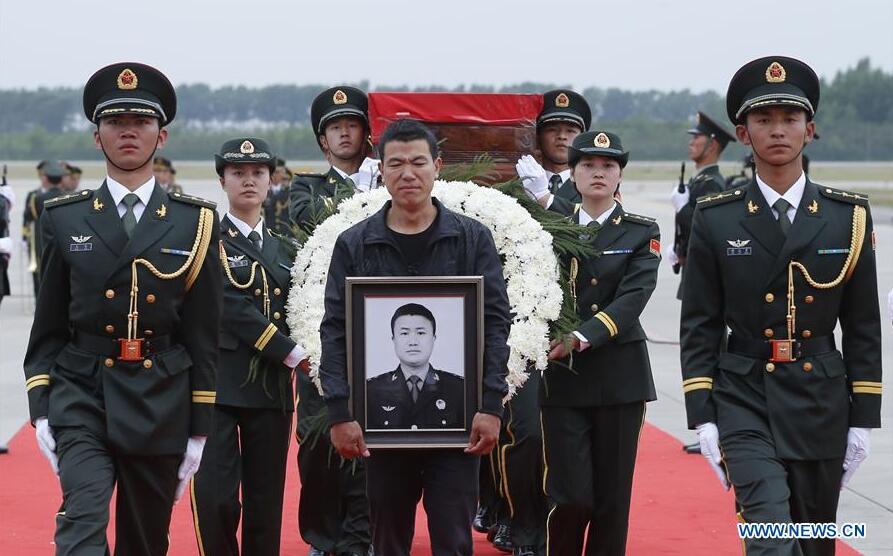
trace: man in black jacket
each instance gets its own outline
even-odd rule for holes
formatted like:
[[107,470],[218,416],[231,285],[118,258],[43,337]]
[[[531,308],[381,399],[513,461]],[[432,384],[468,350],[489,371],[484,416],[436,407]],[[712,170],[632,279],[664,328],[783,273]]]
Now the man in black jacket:
[[[409,555],[417,504],[424,491],[433,554],[472,554],[471,525],[477,498],[479,455],[488,453],[496,443],[502,412],[502,400],[507,390],[506,380],[510,311],[501,263],[490,231],[481,223],[448,210],[430,194],[442,163],[434,135],[422,124],[409,120],[398,120],[383,133],[379,146],[383,179],[392,197],[379,212],[342,233],[336,242],[326,286],[325,316],[321,325],[322,352],[320,372],[331,428],[332,443],[345,458],[367,457],[368,491],[371,509],[374,552],[392,556]],[[381,450],[370,457],[360,427],[349,411],[350,388],[346,370],[345,278],[349,276],[408,276],[482,275],[484,279],[484,364],[481,408],[472,421],[470,440],[464,453],[455,449]]]

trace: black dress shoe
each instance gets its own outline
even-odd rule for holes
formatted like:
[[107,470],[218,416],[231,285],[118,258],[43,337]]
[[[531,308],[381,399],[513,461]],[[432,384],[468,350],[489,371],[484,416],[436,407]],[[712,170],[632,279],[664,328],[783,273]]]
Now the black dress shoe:
[[329,556],[329,553],[326,552],[313,546],[311,546],[307,556]]
[[694,442],[683,446],[683,451],[688,454],[700,454],[701,452],[699,440]]
[[495,548],[501,552],[512,553],[514,548],[510,535],[510,526],[507,524],[498,524],[495,528],[491,529],[492,539],[488,533],[488,538]]
[[0,445],[0,454],[5,454],[9,451],[7,446],[5,445]]
[[537,556],[536,546],[522,546],[520,547],[515,547],[514,551],[512,552],[513,556]]
[[472,525],[474,530],[480,533],[488,533],[493,523],[492,514],[487,506],[479,506]]

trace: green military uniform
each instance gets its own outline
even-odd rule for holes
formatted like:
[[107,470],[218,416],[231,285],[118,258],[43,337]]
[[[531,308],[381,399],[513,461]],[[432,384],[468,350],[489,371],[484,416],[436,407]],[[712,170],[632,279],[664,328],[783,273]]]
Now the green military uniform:
[[[681,353],[683,386],[690,429],[705,423],[716,423],[726,471],[735,490],[740,519],[747,522],[834,522],[841,483],[842,465],[849,427],[880,427],[881,381],[881,340],[872,223],[866,197],[815,184],[803,175],[791,189],[802,186],[802,196],[791,224],[787,212],[774,211],[757,182],[723,193],[700,198],[694,217],[681,315]],[[784,57],[768,57],[746,64],[731,81],[727,98],[730,120],[740,123],[748,109],[769,104],[801,108],[811,118],[818,103],[819,79],[803,62]],[[833,554],[834,539],[746,539],[747,554]],[[843,354],[837,349],[833,329],[841,325]],[[720,349],[730,328],[727,352]],[[778,220],[785,217],[788,230]]]
[[[587,527],[589,529],[585,554],[621,554],[625,552],[633,471],[646,402],[656,399],[645,335],[639,319],[655,287],[660,259],[660,231],[654,219],[627,213],[618,202],[600,225],[594,220],[591,243],[597,254],[591,258],[570,261],[568,267],[576,292],[575,303],[582,323],[577,332],[589,345],[568,359],[551,363],[541,378],[539,391],[546,470],[545,489],[551,506],[546,523],[548,554],[582,554]],[[623,168],[628,158],[617,135],[607,132],[587,132],[575,138],[571,152],[572,161],[588,154],[617,158]],[[580,224],[581,211],[573,219]]]
[[[307,376],[298,374],[297,436],[299,441],[298,463],[302,484],[299,503],[299,525],[302,538],[318,550],[340,554],[364,554],[372,541],[369,526],[369,505],[366,493],[366,470],[362,460],[346,463],[334,452],[327,433],[317,435],[310,432],[319,428],[326,406],[317,388]],[[330,214],[336,200],[353,194],[356,187],[333,167],[325,174],[296,173],[289,189],[288,212],[292,224],[309,233]],[[325,131],[325,124],[333,118],[350,115],[361,118],[367,124],[368,99],[362,91],[353,87],[339,86],[325,90],[314,99],[311,108],[311,122],[318,139]]]
[[[714,163],[702,167],[690,179],[687,185],[689,193],[689,201],[675,214],[675,233],[673,249],[679,260],[678,270],[682,272],[683,279],[691,229],[691,225],[697,199],[703,196],[721,192],[726,189],[726,180],[720,173],[718,164]],[[686,132],[692,135],[706,135],[713,141],[718,141],[722,149],[730,142],[736,141],[732,135],[707,115],[702,112],[697,112],[697,125]],[[681,300],[682,288],[681,279],[677,297]],[[709,146],[709,142],[705,145],[704,150]]]
[[[196,536],[202,555],[278,555],[280,550],[281,524],[287,460],[294,400],[293,370],[283,363],[295,346],[285,322],[285,304],[287,300],[294,249],[286,240],[274,235],[264,224],[246,233],[231,215],[225,215],[221,222],[220,258],[224,277],[224,303],[220,334],[221,357],[217,380],[214,427],[204,452],[201,467],[195,476],[192,493]],[[241,138],[226,142],[217,156],[217,174],[222,176],[224,165],[247,163],[267,163],[272,172],[273,157],[267,144],[260,139]],[[241,550],[237,532],[241,521]]]
[[[0,302],[2,298],[11,294],[10,284],[8,276],[9,254],[0,252]],[[12,205],[7,198],[0,194],[0,238],[9,238],[10,209]],[[2,185],[6,186],[5,177]]]
[[[218,349],[217,342],[222,289],[217,250],[218,233],[212,203],[196,198],[168,194],[154,184],[142,215],[129,234],[107,183],[98,188],[48,200],[40,222],[43,245],[40,291],[24,367],[32,422],[47,416],[55,438],[63,500],[57,519],[55,541],[57,553],[106,554],[110,498],[117,485],[116,554],[164,554],[168,547],[168,530],[180,464],[190,436],[207,436],[211,431]],[[158,70],[137,63],[111,65],[98,71],[84,87],[85,113],[94,122],[108,114],[135,113],[157,116],[162,126],[173,118],[176,104],[172,86]]]
[[[282,184],[272,185],[265,200],[263,205],[264,211],[264,220],[267,226],[276,233],[288,237],[294,236],[289,215],[290,189],[290,184],[287,182]],[[285,167],[285,161],[277,157],[274,162],[274,169],[270,172],[275,172],[276,167],[280,166]]]

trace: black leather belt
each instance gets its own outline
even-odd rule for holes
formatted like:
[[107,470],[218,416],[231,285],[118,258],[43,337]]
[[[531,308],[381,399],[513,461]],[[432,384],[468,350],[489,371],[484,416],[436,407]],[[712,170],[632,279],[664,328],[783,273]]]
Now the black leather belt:
[[[119,342],[117,338],[112,338],[83,332],[75,330],[72,344],[77,347],[86,351],[107,357],[120,357],[120,352]],[[173,343],[170,335],[165,335],[146,339],[143,343],[143,357],[165,350],[170,347]]]
[[[728,343],[728,352],[768,361],[773,359],[772,346],[770,340],[752,339],[745,338],[731,333]],[[834,336],[825,336],[793,341],[793,353],[794,359],[818,355],[835,351],[836,347]]]

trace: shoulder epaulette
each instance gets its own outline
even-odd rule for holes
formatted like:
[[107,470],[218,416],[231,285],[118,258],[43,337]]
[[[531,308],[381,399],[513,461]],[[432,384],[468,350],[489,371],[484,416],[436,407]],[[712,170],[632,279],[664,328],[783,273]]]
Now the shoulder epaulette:
[[861,193],[857,193],[840,190],[824,186],[817,185],[817,187],[823,196],[830,199],[863,206],[867,206],[869,203],[869,199],[867,195]]
[[623,219],[635,223],[645,225],[650,225],[655,223],[656,219],[650,217],[624,212],[623,215]]
[[190,195],[175,192],[168,195],[173,200],[184,203],[211,209],[216,209],[216,203],[211,201]]
[[78,192],[60,196],[49,199],[44,202],[44,208],[47,209],[89,199],[92,197],[93,190],[84,190]]
[[737,200],[741,200],[745,198],[745,191],[748,186],[746,185],[735,189],[705,196],[698,198],[696,202],[698,207],[707,207],[714,206]]

